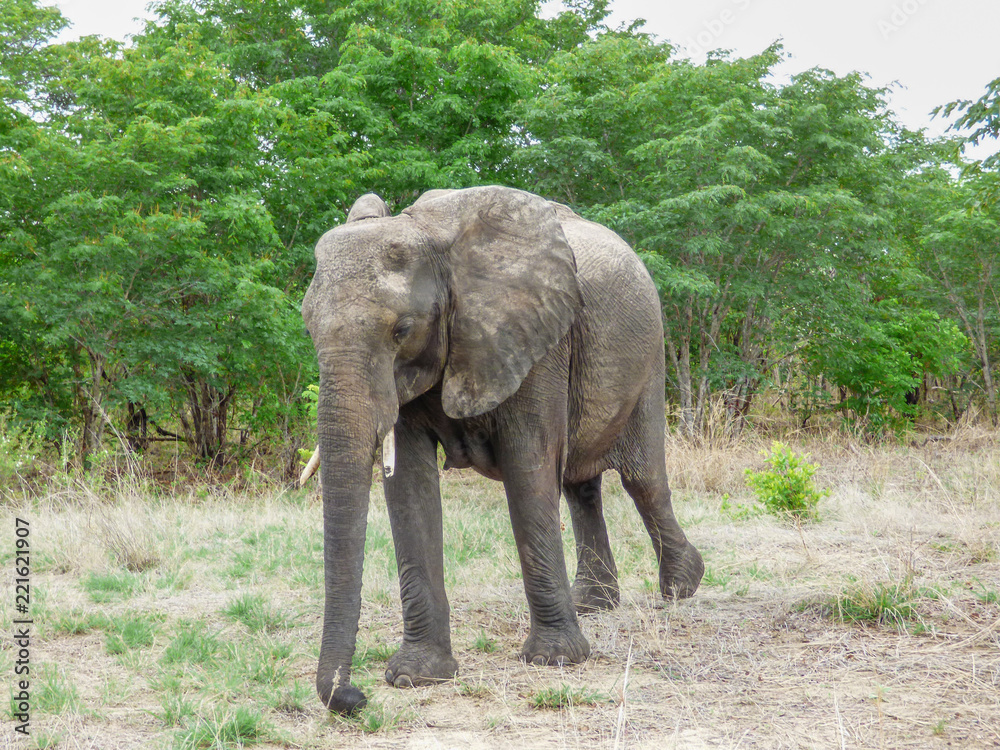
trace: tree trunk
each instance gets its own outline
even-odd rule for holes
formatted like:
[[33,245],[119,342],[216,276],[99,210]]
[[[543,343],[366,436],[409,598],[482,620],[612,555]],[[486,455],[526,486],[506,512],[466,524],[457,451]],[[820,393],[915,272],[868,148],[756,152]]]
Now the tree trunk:
[[696,433],[696,425],[693,396],[694,390],[691,373],[690,352],[690,342],[688,338],[682,336],[679,346],[672,341],[667,341],[667,349],[676,374],[676,378],[678,389],[680,412],[680,426],[681,434],[687,439],[692,439]]
[[181,418],[190,445],[195,456],[208,460],[214,465],[221,466],[225,461],[226,434],[228,426],[229,408],[236,389],[232,386],[225,392],[218,388],[191,374],[185,374],[185,385],[187,393],[189,421]]
[[90,381],[78,389],[78,395],[83,423],[79,453],[79,466],[85,469],[90,467],[90,457],[100,450],[105,424],[105,416],[103,406],[103,379],[105,364],[104,357],[88,351],[91,367]]
[[148,433],[148,416],[145,409],[141,404],[137,404],[130,401],[127,406],[128,414],[126,425],[126,438],[129,449],[133,452],[140,452],[146,450],[149,444]]

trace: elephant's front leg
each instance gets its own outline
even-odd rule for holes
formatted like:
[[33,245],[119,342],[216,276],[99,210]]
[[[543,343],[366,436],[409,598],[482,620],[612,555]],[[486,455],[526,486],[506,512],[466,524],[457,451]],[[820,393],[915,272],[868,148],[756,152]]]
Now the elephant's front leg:
[[543,440],[532,446],[523,445],[501,466],[531,619],[531,630],[522,650],[522,659],[535,665],[556,665],[582,662],[589,656],[590,646],[580,629],[567,575],[560,531],[559,507],[561,478],[558,474],[559,456],[554,449],[547,450]]
[[428,432],[408,420],[404,412],[396,425],[396,458],[394,476],[386,479],[384,488],[396,553],[404,622],[404,633],[401,647],[389,660],[385,679],[396,687],[409,687],[450,679],[457,673],[457,663],[452,654],[450,635],[449,606],[444,586],[442,524],[441,504],[435,440]]

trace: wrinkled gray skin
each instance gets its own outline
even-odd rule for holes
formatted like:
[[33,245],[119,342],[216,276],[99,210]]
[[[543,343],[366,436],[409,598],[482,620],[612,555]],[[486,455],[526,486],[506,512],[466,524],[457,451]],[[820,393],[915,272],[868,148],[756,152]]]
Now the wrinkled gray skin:
[[[454,677],[457,669],[450,642],[449,605],[444,586],[441,508],[436,450],[442,444],[450,467],[470,467],[504,484],[532,621],[521,658],[536,665],[582,662],[590,653],[576,614],[614,607],[619,601],[618,582],[602,511],[601,474],[616,469],[648,529],[659,564],[659,584],[664,597],[690,597],[704,573],[702,559],[675,521],[664,469],[664,349],[657,291],[636,254],[614,233],[538,196],[501,186],[430,192],[394,218],[379,197],[366,194],[352,207],[348,223],[325,234],[316,246],[317,270],[303,304],[303,316],[319,357],[320,383],[318,422],[324,517],[325,611],[316,689],[327,708],[347,714],[364,706],[365,696],[349,682],[359,620],[363,557],[372,463],[383,438],[395,428],[395,471],[384,486],[397,557],[404,622],[403,644],[387,665],[386,681],[401,688]],[[570,587],[561,546],[558,503],[562,492],[569,503],[578,556],[576,580]]]

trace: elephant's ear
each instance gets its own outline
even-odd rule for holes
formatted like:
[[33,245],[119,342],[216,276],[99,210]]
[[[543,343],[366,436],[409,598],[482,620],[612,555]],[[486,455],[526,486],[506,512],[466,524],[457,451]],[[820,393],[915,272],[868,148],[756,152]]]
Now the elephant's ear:
[[448,359],[443,380],[442,400],[445,413],[454,418],[463,418],[485,413],[515,393],[534,364],[565,336],[581,304],[574,257],[553,207],[541,197],[513,189],[493,186],[458,190],[417,204],[406,211],[443,251],[452,276]]
[[368,193],[359,197],[352,206],[348,214],[346,223],[349,223],[374,218],[381,218],[390,216],[391,212],[388,206],[381,197],[373,193]]

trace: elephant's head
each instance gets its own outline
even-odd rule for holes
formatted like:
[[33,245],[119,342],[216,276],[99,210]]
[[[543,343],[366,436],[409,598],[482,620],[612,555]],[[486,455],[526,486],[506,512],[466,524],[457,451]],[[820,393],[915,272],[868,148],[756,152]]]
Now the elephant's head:
[[350,670],[359,621],[363,555],[372,464],[377,446],[393,431],[400,407],[440,383],[443,409],[452,418],[471,417],[489,411],[514,393],[533,365],[566,334],[581,303],[574,259],[552,205],[537,196],[508,188],[484,187],[453,191],[434,191],[394,218],[381,198],[370,194],[358,199],[345,224],[323,235],[316,247],[317,270],[303,303],[303,316],[316,349],[320,373],[318,424],[323,493],[326,603],[316,689],[327,707],[347,714],[364,705],[364,695],[350,684]]

